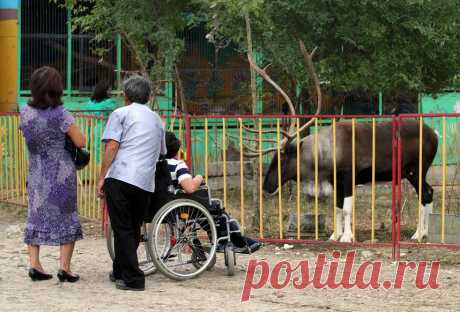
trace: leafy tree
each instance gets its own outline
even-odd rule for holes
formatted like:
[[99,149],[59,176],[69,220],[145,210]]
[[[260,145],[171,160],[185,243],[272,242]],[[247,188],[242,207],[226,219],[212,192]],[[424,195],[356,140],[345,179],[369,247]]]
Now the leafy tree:
[[95,33],[97,40],[113,39],[115,34],[119,33],[134,55],[143,73],[150,76],[157,86],[178,60],[184,50],[183,39],[178,35],[188,27],[205,22],[209,29],[208,39],[221,47],[232,41],[246,54],[248,45],[245,16],[250,17],[253,49],[263,56],[263,65],[270,64],[270,75],[287,87],[289,96],[308,94],[312,87],[311,78],[306,68],[298,42],[303,41],[310,52],[317,46],[314,60],[322,85],[339,92],[361,91],[374,94],[381,90],[387,94],[426,92],[437,92],[452,85],[460,64],[460,7],[457,0],[312,0],[307,2],[302,0],[73,0],[67,0],[74,8],[77,24],[83,31]]
[[245,32],[244,13],[251,14],[253,44],[255,49],[262,54],[266,63],[271,63],[273,72],[277,74],[281,81],[292,81],[290,94],[295,85],[309,89],[309,78],[304,66],[298,41],[302,40],[310,50],[318,46],[315,58],[317,71],[323,84],[336,91],[348,92],[357,90],[375,94],[379,91],[389,94],[424,92],[437,92],[451,85],[460,65],[459,51],[460,47],[460,7],[457,0],[438,1],[434,0],[360,0],[356,1],[336,0],[314,0],[306,2],[299,0],[245,0],[201,0],[202,7],[209,16],[209,28],[214,38],[230,39],[245,47]]

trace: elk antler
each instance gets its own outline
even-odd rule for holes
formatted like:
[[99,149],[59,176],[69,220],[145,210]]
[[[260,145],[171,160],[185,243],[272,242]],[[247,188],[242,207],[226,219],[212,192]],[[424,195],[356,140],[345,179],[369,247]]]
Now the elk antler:
[[[278,147],[272,147],[262,150],[254,149],[247,145],[247,144],[242,143],[243,151],[243,156],[249,158],[258,157],[278,150]],[[269,139],[255,138],[241,137],[243,141],[253,142],[257,142],[260,147],[262,142],[266,142],[276,144],[279,142],[277,140]],[[244,126],[242,119],[238,119],[242,128],[248,130],[253,133],[260,133],[258,134],[266,133],[270,133],[273,131],[260,131],[251,129]],[[227,134],[227,137],[239,140],[241,136],[230,135],[232,134]],[[280,134],[288,135],[286,131],[280,130]],[[281,141],[280,144],[281,147]]]
[[244,150],[243,155],[244,156],[248,158],[258,157],[262,155],[264,155],[270,153],[274,151],[277,151],[277,147],[274,147],[262,150],[259,151],[259,150],[252,149],[252,148],[246,145],[244,145],[245,152]]
[[[244,137],[241,138],[243,141],[256,142],[262,142],[277,143],[277,141],[272,139],[264,139],[250,138],[242,136]],[[237,140],[241,139],[240,138],[241,137],[235,135],[227,134],[227,137]]]
[[[247,127],[243,125],[243,129],[248,132],[253,133],[259,133],[259,130],[252,129]],[[289,133],[281,129],[280,129],[279,133],[286,137],[290,138],[292,136]],[[264,134],[273,133],[277,133],[277,130],[260,130],[260,133]]]

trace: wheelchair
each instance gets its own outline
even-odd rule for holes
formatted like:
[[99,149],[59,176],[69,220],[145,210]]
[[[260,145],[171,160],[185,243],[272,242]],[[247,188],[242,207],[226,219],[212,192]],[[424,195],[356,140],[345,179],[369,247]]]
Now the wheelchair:
[[[234,219],[229,217],[224,211],[222,203],[219,199],[212,199],[208,186],[204,185],[193,194],[187,194],[179,190],[168,193],[167,198],[155,214],[151,223],[144,223],[141,228],[141,239],[138,250],[138,256],[139,266],[146,276],[159,271],[164,275],[175,280],[185,280],[197,277],[205,271],[212,269],[216,262],[216,252],[223,253],[228,277],[235,275],[236,257],[233,244],[230,239],[232,233],[241,232],[237,230],[231,230],[230,223],[239,223]],[[107,234],[107,245],[110,255],[114,260],[113,233],[109,223]]]

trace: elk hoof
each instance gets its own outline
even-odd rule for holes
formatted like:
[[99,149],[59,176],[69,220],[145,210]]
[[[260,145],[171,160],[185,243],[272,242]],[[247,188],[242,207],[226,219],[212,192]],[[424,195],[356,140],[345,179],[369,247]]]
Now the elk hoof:
[[423,241],[427,239],[428,235],[427,231],[422,231],[421,233],[418,231],[417,230],[411,238],[412,241]]
[[338,241],[340,238],[341,234],[336,236],[335,237],[335,232],[333,233],[332,234],[329,239],[329,241]]
[[341,236],[340,241],[341,242],[350,243],[352,240],[352,233],[345,233]]

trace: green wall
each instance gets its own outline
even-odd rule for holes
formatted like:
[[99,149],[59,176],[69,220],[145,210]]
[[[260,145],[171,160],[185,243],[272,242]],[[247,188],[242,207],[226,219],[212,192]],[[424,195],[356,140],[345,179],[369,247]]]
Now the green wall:
[[[115,96],[107,100],[97,103],[92,102],[89,97],[70,97],[64,96],[63,100],[65,108],[70,111],[75,112],[90,113],[88,114],[94,113],[98,115],[103,112],[103,116],[108,116],[110,112],[124,105],[123,99],[121,97]],[[172,110],[172,98],[168,96],[160,96],[162,97],[157,97],[157,99],[160,110]],[[31,97],[22,96],[18,98],[18,111],[24,106],[25,106]]]
[[[440,94],[435,97],[428,95],[423,95],[421,99],[421,113],[460,113],[460,92],[453,92],[447,93]],[[448,117],[446,120],[446,136],[447,162],[449,164],[455,164],[460,163],[460,117]],[[438,165],[442,164],[442,143],[443,123],[442,118],[438,117],[432,118],[425,118],[425,123],[433,128],[437,133],[439,138],[438,151],[434,163]]]

